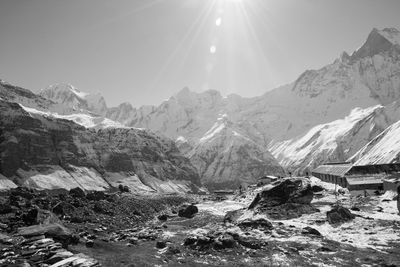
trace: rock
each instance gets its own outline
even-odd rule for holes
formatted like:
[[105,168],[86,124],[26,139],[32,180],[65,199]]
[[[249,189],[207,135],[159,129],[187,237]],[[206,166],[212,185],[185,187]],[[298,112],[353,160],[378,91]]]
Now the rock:
[[184,241],[184,245],[187,246],[194,245],[196,243],[197,239],[197,238],[193,236],[191,236],[187,237]]
[[354,206],[350,208],[352,209],[350,210],[356,211],[360,211],[360,208]]
[[37,213],[36,222],[38,224],[48,224],[57,223],[61,224],[61,222],[60,220],[55,214],[48,210],[38,209]]
[[35,196],[34,195],[30,190],[30,189],[23,187],[18,187],[16,188],[10,189],[10,197],[20,197],[26,199],[31,199]]
[[160,214],[157,218],[159,219],[158,220],[162,221],[166,221],[168,219],[168,215],[164,214],[161,215]]
[[11,240],[10,236],[0,233],[0,242],[1,244],[10,245],[12,242],[11,243],[12,239]]
[[312,187],[312,191],[315,193],[324,191],[324,188],[321,186],[317,185],[313,185]]
[[215,248],[219,249],[232,248],[236,245],[236,242],[232,236],[228,234],[221,234],[215,241]]
[[167,245],[165,241],[157,241],[156,244],[156,248],[161,249],[166,247]]
[[168,246],[167,251],[166,253],[172,255],[173,255],[177,254],[181,252],[179,248],[175,246]]
[[107,199],[108,196],[104,193],[106,192],[100,191],[91,191],[93,192],[89,192],[86,196],[87,199],[90,200],[96,201],[103,200]]
[[225,224],[226,223],[234,223],[238,220],[240,216],[242,216],[245,210],[246,209],[240,209],[238,210],[228,211],[225,215],[223,220]]
[[66,237],[71,237],[71,233],[68,229],[61,225],[56,223],[52,224],[42,225],[34,225],[26,227],[22,227],[18,229],[18,235],[26,237],[31,237],[41,235],[43,235],[56,238],[59,237],[65,238]]
[[7,214],[12,212],[13,211],[11,205],[5,203],[1,203],[3,204],[0,204],[0,214]]
[[308,227],[303,228],[302,234],[306,234],[318,236],[322,236],[322,234],[317,230],[311,227],[307,226]]
[[277,206],[287,203],[310,204],[313,198],[313,191],[310,184],[309,180],[305,178],[287,178],[278,183],[274,183],[269,187],[258,194],[250,205],[248,209],[252,209],[258,206],[266,207],[270,207]]
[[129,238],[129,241],[128,242],[133,245],[139,244],[138,243],[138,238],[134,237]]
[[74,188],[69,191],[69,195],[70,195],[75,198],[83,198],[87,195],[85,193],[81,188],[77,187],[75,188]]
[[351,220],[355,218],[355,215],[350,212],[350,210],[341,206],[335,206],[331,210],[327,212],[327,218],[329,223],[332,224],[337,224],[346,222]]
[[65,250],[61,250],[63,251],[58,252],[52,256],[48,259],[46,261],[47,264],[54,264],[60,261],[70,257],[73,256],[73,253],[70,252]]
[[178,216],[181,217],[189,218],[193,218],[196,213],[198,213],[198,209],[197,206],[193,205],[184,205],[179,209],[178,214]]
[[30,208],[26,213],[22,214],[22,218],[23,222],[27,225],[33,225],[37,223],[38,208]]
[[239,244],[245,247],[253,249],[260,249],[267,244],[265,241],[259,240],[255,238],[247,236],[239,236],[238,240],[237,240]]
[[249,218],[244,220],[239,223],[238,224],[239,227],[244,228],[259,228],[271,230],[273,227],[272,223],[265,219],[264,218],[254,219]]
[[111,205],[108,201],[104,200],[99,200],[94,203],[93,211],[94,211],[98,213],[107,214],[112,215],[114,213],[111,206],[109,205]]
[[87,240],[85,243],[86,247],[90,247],[90,248],[94,246],[94,241],[92,240]]
[[129,187],[125,185],[126,186],[124,186],[120,184],[118,187],[121,193],[122,192],[130,192],[130,191]]

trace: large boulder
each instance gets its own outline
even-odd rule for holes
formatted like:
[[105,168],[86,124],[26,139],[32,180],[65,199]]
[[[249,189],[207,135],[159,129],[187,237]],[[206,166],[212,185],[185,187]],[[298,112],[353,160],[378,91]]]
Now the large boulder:
[[281,181],[272,184],[261,192],[257,194],[255,198],[251,204],[250,203],[249,209],[252,209],[258,206],[267,207],[272,207],[281,205],[287,203],[306,204],[310,204],[313,198],[313,191],[310,183],[308,179],[302,178],[288,178]]
[[87,195],[85,193],[81,188],[78,187],[71,189],[69,192],[70,195],[75,198],[83,198]]
[[189,218],[193,218],[196,213],[198,213],[198,207],[192,204],[193,205],[185,205],[181,206],[178,212],[178,216],[181,217]]
[[327,219],[330,224],[338,224],[346,222],[351,220],[355,218],[355,215],[350,212],[350,210],[344,207],[340,206],[334,206],[331,210],[327,212]]

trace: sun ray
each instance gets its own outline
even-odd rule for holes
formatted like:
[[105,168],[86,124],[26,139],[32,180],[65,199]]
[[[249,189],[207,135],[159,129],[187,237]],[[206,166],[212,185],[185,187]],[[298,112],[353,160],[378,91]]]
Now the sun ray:
[[164,63],[153,80],[153,81],[149,87],[151,89],[155,88],[160,80],[165,74],[167,70],[170,66],[179,53],[182,52],[184,46],[188,41],[189,43],[187,46],[186,52],[181,58],[179,64],[182,65],[186,62],[188,56],[200,32],[203,28],[209,16],[213,9],[213,4],[206,6],[200,14],[194,21],[189,28],[187,32],[173,51]]

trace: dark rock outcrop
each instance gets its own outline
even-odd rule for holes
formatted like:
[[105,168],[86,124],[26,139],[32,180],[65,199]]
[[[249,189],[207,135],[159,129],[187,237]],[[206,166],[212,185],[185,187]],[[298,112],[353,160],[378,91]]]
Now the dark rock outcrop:
[[193,205],[184,205],[179,209],[178,214],[178,216],[181,217],[189,218],[193,218],[196,213],[198,213],[198,209],[197,206]]
[[250,203],[249,209],[252,209],[258,206],[267,207],[272,207],[281,205],[287,203],[310,204],[313,198],[313,191],[311,186],[308,180],[303,178],[288,178],[273,184],[268,188],[257,194],[257,195],[251,204]]
[[288,219],[298,217],[303,214],[307,214],[319,211],[310,204],[313,198],[313,191],[308,179],[304,178],[287,178],[280,181],[273,183],[261,192],[256,195],[249,208],[261,213],[267,214],[270,218],[277,219]]
[[340,206],[335,206],[331,210],[327,212],[327,218],[329,223],[332,224],[338,224],[346,222],[354,219],[355,217],[355,215],[350,212],[350,210],[344,207]]

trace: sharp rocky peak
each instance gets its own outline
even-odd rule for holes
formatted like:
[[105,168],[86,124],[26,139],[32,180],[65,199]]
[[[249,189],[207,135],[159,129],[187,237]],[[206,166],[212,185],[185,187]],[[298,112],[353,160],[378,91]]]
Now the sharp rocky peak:
[[385,28],[381,30],[374,28],[370,33],[365,43],[357,50],[353,53],[351,57],[353,60],[355,59],[373,56],[382,52],[390,50],[394,48],[400,51],[400,33],[397,29],[393,28]]

